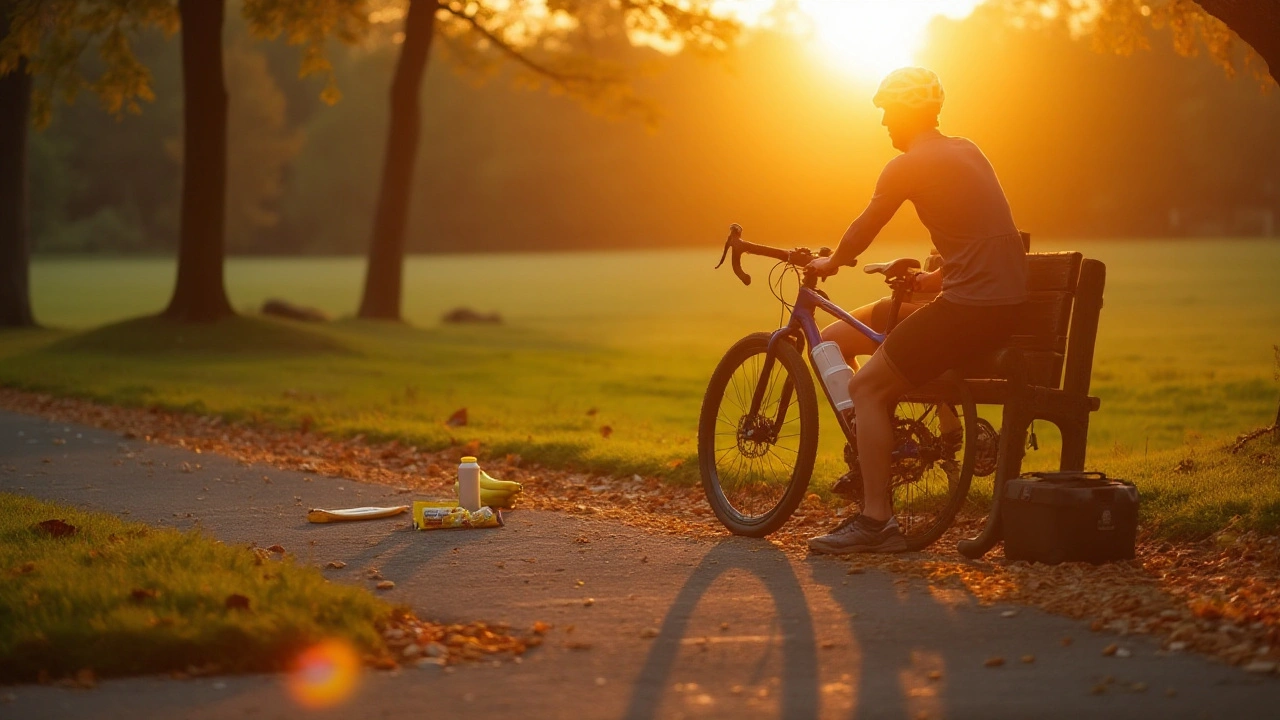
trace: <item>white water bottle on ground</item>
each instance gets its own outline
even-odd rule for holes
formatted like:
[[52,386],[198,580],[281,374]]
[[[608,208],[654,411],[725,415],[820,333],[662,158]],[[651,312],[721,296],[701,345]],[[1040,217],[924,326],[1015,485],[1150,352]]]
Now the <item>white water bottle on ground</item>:
[[461,463],[458,467],[458,503],[460,507],[472,512],[477,511],[481,507],[480,500],[480,468],[473,456],[461,457]]
[[853,375],[853,370],[846,362],[837,343],[833,341],[827,341],[814,346],[811,353],[821,379],[829,394],[838,412],[843,412],[854,408],[849,389],[849,383]]

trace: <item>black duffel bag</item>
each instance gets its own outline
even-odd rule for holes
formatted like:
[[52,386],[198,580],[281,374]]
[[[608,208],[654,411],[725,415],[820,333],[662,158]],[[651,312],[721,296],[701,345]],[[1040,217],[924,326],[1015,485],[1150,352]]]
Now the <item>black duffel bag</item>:
[[1007,481],[1001,501],[1001,523],[1006,558],[1054,564],[1066,561],[1079,561],[1097,563],[1134,558],[1139,502],[1137,489],[1131,482],[1110,479],[1102,472],[1072,471],[1028,473]]

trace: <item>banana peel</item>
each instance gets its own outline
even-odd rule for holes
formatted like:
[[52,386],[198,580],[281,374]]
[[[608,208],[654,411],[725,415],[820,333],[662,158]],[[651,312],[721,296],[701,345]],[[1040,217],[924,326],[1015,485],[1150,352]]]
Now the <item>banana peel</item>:
[[[504,508],[509,509],[514,508],[517,500],[522,492],[522,485],[518,482],[495,479],[481,469],[480,476],[480,499],[481,505],[493,508]],[[458,493],[458,482],[454,483],[454,492]]]
[[333,510],[319,509],[312,509],[308,511],[307,518],[310,523],[324,523],[348,521],[355,521],[395,516],[408,510],[410,506],[395,506],[391,507],[365,507]]

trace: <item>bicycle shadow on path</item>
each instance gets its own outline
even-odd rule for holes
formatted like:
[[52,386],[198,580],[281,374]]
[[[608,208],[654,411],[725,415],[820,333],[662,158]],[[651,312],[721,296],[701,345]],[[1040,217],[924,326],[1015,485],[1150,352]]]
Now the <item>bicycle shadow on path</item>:
[[[677,662],[691,619],[699,604],[721,577],[736,570],[744,571],[755,577],[769,592],[781,631],[781,686],[777,703],[780,716],[787,718],[812,718],[818,715],[819,705],[817,644],[807,598],[788,558],[774,546],[764,543],[748,551],[749,542],[732,538],[722,541],[704,555],[671,603],[651,650],[635,681],[630,701],[624,716],[629,720],[665,717],[660,711],[669,679]],[[768,652],[755,665],[752,679],[761,680]]]

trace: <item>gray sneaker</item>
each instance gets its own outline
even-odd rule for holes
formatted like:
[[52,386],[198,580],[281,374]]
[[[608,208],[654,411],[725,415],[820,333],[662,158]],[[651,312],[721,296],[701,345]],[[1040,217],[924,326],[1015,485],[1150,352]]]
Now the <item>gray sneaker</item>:
[[874,528],[875,522],[862,515],[858,515],[852,518],[847,518],[828,534],[812,538],[808,542],[809,549],[817,552],[831,554],[870,553],[899,553],[907,550],[905,539],[902,535],[895,518],[890,518],[880,529]]

